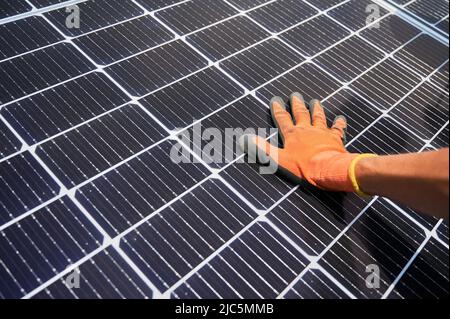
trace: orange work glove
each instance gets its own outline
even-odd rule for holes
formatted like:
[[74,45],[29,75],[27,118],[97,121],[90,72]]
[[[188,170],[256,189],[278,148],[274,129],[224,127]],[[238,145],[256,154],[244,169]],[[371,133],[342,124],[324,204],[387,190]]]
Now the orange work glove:
[[[275,161],[280,171],[299,182],[306,181],[322,190],[348,192],[355,192],[355,187],[350,176],[350,168],[360,154],[351,154],[346,151],[344,144],[347,126],[347,122],[344,116],[337,117],[332,127],[328,128],[324,109],[319,100],[313,100],[310,104],[310,112],[306,107],[303,97],[298,93],[293,93],[290,99],[291,115],[287,110],[284,101],[278,97],[272,99],[270,107],[273,119],[278,128],[284,145],[284,149],[279,149],[271,145],[263,138],[252,135],[245,135],[240,139],[241,148],[251,158],[262,163],[269,160]],[[261,156],[267,155],[271,158],[262,160]],[[250,151],[257,150],[259,146],[259,151]]]

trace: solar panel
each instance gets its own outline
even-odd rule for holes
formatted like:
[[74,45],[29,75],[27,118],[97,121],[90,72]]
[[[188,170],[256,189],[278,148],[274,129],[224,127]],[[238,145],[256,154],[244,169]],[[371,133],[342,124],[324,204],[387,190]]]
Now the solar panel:
[[[298,90],[308,99],[321,98],[330,119],[343,114],[349,119],[347,148],[351,151],[390,154],[426,151],[448,146],[448,1],[352,0],[126,0],[41,0],[5,1],[0,6],[0,298],[331,298],[448,298],[448,222],[423,215],[384,198],[364,199],[352,194],[328,193],[295,185],[277,175],[260,175],[257,164],[241,163],[242,154],[224,139],[218,163],[204,147],[208,142],[195,143],[196,124],[222,133],[228,128],[266,128],[262,136],[270,138],[271,119],[267,104],[274,95],[286,97]],[[67,6],[77,5],[80,11],[80,28],[67,28]],[[377,266],[380,271],[380,286],[367,286],[368,266]],[[80,276],[80,287],[69,287],[67,276]],[[378,16],[368,21],[368,9],[378,5]],[[176,149],[184,162],[178,165],[170,159]]]

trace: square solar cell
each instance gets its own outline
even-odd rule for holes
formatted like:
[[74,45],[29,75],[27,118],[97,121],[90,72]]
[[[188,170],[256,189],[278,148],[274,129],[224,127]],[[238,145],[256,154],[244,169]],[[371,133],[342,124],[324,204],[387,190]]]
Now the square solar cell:
[[401,210],[406,214],[412,218],[426,229],[430,231],[432,231],[439,221],[439,219],[433,216],[425,215],[403,205],[399,205],[392,202],[388,200],[385,201],[387,201],[393,206],[397,207],[400,211]]
[[270,34],[246,17],[239,16],[234,18],[200,31],[187,37],[187,40],[206,55],[213,61],[220,60],[228,56],[267,38]]
[[418,137],[415,136],[402,126],[399,125],[391,119],[387,117],[383,117],[361,135],[350,145],[349,150],[356,153],[370,153],[387,155],[390,154],[399,154],[413,152],[417,152],[421,150],[426,143]]
[[405,63],[424,76],[428,76],[430,74],[436,69],[442,66],[446,62],[448,62],[449,55],[447,46],[428,35],[421,35],[409,43],[398,52],[395,54],[395,58]]
[[24,152],[13,157],[5,161],[0,162],[0,189],[2,190],[0,194],[0,206],[3,208],[0,216],[0,225],[3,225],[18,217],[32,209],[41,205],[59,194],[60,189],[58,185],[52,178],[29,152]]
[[398,16],[390,15],[381,20],[378,28],[367,28],[359,34],[384,51],[390,53],[409,42],[421,33],[421,31]]
[[1,19],[28,12],[33,8],[24,0],[3,0],[0,4],[0,19]]
[[89,123],[38,146],[36,152],[68,188],[75,186],[91,178],[113,166],[140,152],[163,139],[167,134],[147,113],[138,106],[131,104],[107,114]]
[[192,1],[188,1],[176,6],[157,12],[156,15],[159,19],[163,20],[168,26],[176,32],[181,35],[187,34],[235,15],[239,12],[221,0],[194,0]]
[[64,270],[68,267],[96,249],[101,245],[103,237],[93,225],[82,214],[77,206],[69,199],[64,197],[39,210],[1,231],[0,242],[1,259],[0,268],[0,279],[2,283],[0,297],[9,299],[14,298],[19,298],[37,288]]
[[121,60],[138,53],[152,48],[167,42],[173,38],[172,34],[150,16],[144,16],[144,17],[133,19],[124,23],[82,36],[74,40],[74,43],[81,47],[95,62],[101,65],[107,65],[117,61]]
[[42,17],[34,16],[28,18],[0,25],[0,61],[4,59],[10,58],[23,53],[56,43],[64,39],[65,38],[61,35],[45,21]]
[[93,70],[94,66],[70,44],[66,43],[62,43],[49,47],[8,60],[0,63],[0,103],[3,104],[26,96],[73,78]]
[[388,109],[392,107],[420,83],[420,77],[390,57],[369,70],[350,85],[350,87],[363,97],[371,102],[380,109]]
[[288,43],[303,54],[304,56],[311,57],[315,55],[341,40],[350,35],[350,32],[340,25],[324,15],[321,15],[287,31],[280,34],[279,37]]
[[3,121],[0,121],[0,159],[10,155],[20,150],[22,145],[22,144],[19,140]]
[[234,56],[226,60],[220,64],[222,68],[241,83],[248,89],[255,89],[266,83],[275,77],[292,68],[304,61],[302,57],[297,54],[291,49],[287,47],[280,41],[276,39],[270,39],[244,52]]
[[328,15],[345,25],[347,27],[354,31],[360,30],[362,28],[366,27],[370,23],[374,21],[371,18],[371,13],[376,13],[380,18],[388,14],[388,11],[383,8],[372,1],[366,0],[351,0],[341,5],[328,12]]
[[440,22],[444,17],[448,16],[449,8],[449,2],[445,0],[416,0],[406,6],[406,8],[408,11],[426,21],[433,24]]
[[70,24],[67,24],[67,20],[70,13],[68,13],[65,7],[45,13],[45,15],[53,24],[57,26],[59,30],[67,36],[74,37],[96,30],[142,15],[145,12],[131,0],[90,0],[76,4],[80,13],[80,28],[74,27]]
[[142,96],[147,94],[169,84],[202,68],[208,66],[207,61],[200,56],[190,47],[182,41],[175,41],[143,53],[107,67],[105,71],[109,74],[133,96]]
[[383,53],[357,36],[353,36],[321,54],[313,60],[316,64],[322,67],[343,82],[349,82],[377,63],[384,57]]
[[321,100],[332,94],[334,92],[341,87],[340,83],[333,79],[327,74],[312,63],[306,63],[293,70],[277,78],[257,91],[257,96],[267,103],[275,96],[280,96],[287,99],[290,94],[297,91],[301,93],[306,101],[310,101],[313,99],[317,99]]
[[323,103],[328,120],[328,125],[331,126],[337,116],[345,116],[348,123],[347,134],[347,141],[350,142],[361,133],[370,125],[379,118],[383,114],[379,110],[350,90],[345,90],[338,91],[338,92],[325,101]]
[[57,86],[11,104],[1,109],[1,114],[21,136],[28,144],[33,145],[80,124],[128,102],[129,98],[120,90],[103,74],[95,72],[68,82]]
[[302,189],[292,194],[278,206],[271,211],[268,215],[268,219],[286,234],[292,240],[308,254],[312,256],[319,256],[333,241],[367,205],[368,202],[354,195],[336,194],[330,194],[314,190]]
[[388,114],[393,117],[418,135],[422,138],[428,140],[432,139],[437,133],[448,121],[449,105],[449,100],[448,93],[445,93],[426,82],[425,82],[398,105]]
[[191,125],[196,121],[201,119],[211,113],[243,96],[244,90],[215,67],[212,67],[197,73],[140,100],[143,106],[153,113],[167,127],[172,130],[179,130]]
[[278,0],[267,5],[252,11],[248,13],[248,16],[254,19],[259,23],[272,32],[276,33],[280,32],[301,22],[316,14],[318,12],[314,8],[302,1],[290,0]]
[[270,208],[278,202],[294,188],[295,184],[287,180],[280,176],[274,174],[260,175],[259,165],[255,164],[242,163],[231,165],[221,173],[221,176],[234,188],[241,194],[255,207],[260,210],[266,210]]

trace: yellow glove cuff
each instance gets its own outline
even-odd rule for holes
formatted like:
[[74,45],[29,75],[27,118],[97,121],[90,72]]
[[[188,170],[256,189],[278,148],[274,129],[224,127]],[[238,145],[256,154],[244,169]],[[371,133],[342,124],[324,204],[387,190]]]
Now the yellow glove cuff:
[[357,180],[356,175],[356,168],[357,164],[363,159],[368,158],[378,157],[374,154],[362,154],[358,156],[351,162],[349,169],[349,177],[353,186],[355,193],[361,197],[371,197],[371,195],[369,195],[363,192]]

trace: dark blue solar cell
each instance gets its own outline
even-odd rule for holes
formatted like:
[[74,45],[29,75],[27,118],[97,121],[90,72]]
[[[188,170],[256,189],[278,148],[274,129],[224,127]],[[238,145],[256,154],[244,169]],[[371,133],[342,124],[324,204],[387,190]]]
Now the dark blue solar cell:
[[418,88],[396,106],[389,114],[391,116],[403,124],[407,128],[413,131],[422,138],[428,140],[432,139],[438,132],[448,121],[449,107],[449,100],[448,93],[445,93],[435,87],[428,82],[426,82]]
[[317,64],[343,82],[349,82],[357,77],[385,57],[384,53],[378,50],[357,36],[354,36],[336,45],[313,60]]
[[25,213],[29,210],[42,204],[59,194],[60,189],[58,185],[37,161],[29,152],[24,152],[10,159],[0,163],[0,189],[2,190],[0,194],[0,205],[2,209],[0,216],[0,224],[3,224]]
[[80,23],[79,27],[73,27],[67,23],[69,15],[73,12],[65,7],[45,13],[45,15],[51,22],[57,26],[59,30],[68,36],[77,36],[99,29],[121,22],[143,14],[145,12],[131,0],[95,0],[93,1],[87,1],[76,4],[80,13]]
[[8,156],[20,150],[22,144],[14,134],[6,125],[3,121],[0,121],[0,159],[4,157]]
[[[305,56],[313,56],[329,47],[335,43],[349,35],[351,33],[338,23],[327,17],[327,16],[322,15],[320,16],[301,24],[279,35],[279,37],[286,41]],[[320,41],[316,40],[320,37]]]
[[0,60],[1,60],[11,57],[55,43],[64,39],[56,30],[41,17],[37,16],[34,16],[24,19],[0,25]]
[[70,289],[67,285],[64,277],[49,286],[33,297],[36,299],[150,299],[153,295],[152,291],[113,247],[109,247],[82,264],[77,269],[80,275],[80,286],[76,289]]
[[167,133],[139,106],[131,104],[107,114],[89,123],[38,146],[36,152],[66,186],[70,188],[83,182],[90,178],[151,146],[165,137]]
[[0,3],[0,19],[24,13],[31,10],[33,8],[24,0],[2,0]]
[[378,47],[386,52],[391,52],[408,42],[420,33],[421,31],[398,16],[390,15],[381,20],[378,28],[367,28],[360,33],[361,36],[367,39]]
[[151,48],[168,41],[173,38],[173,34],[171,33],[150,16],[145,16],[140,18],[135,19],[92,33],[85,35],[74,40],[74,43],[80,46],[83,51],[87,54],[97,63],[103,65],[107,65],[119,60],[126,58],[135,54]]
[[251,11],[247,14],[272,32],[280,32],[301,22],[316,14],[317,10],[302,1],[290,0],[279,0]]
[[19,298],[37,288],[100,246],[104,238],[87,219],[70,199],[63,198],[52,203],[20,221],[3,230],[0,239],[0,252],[2,263],[0,263],[0,280],[2,284],[0,288],[0,298]]
[[373,22],[373,20],[369,18],[374,17],[378,19],[388,14],[388,11],[379,5],[369,0],[351,0],[333,9],[328,13],[329,15],[343,24],[354,31],[356,31],[367,26],[367,24]]
[[257,96],[267,103],[275,96],[280,96],[287,100],[292,92],[300,92],[304,97],[306,102],[315,99],[322,100],[334,92],[341,87],[340,83],[333,79],[327,74],[312,63],[306,63],[274,80],[257,91]]
[[390,118],[384,117],[366,131],[353,142],[348,148],[350,152],[361,153],[369,153],[391,155],[420,151],[425,144],[424,141],[408,132],[408,131]]
[[228,20],[195,33],[187,37],[187,40],[200,50],[212,60],[219,60],[224,58],[264,39],[268,37],[269,33],[267,32],[248,18],[243,16],[238,16],[238,17]]
[[349,142],[360,134],[365,129],[381,116],[382,112],[360,97],[352,91],[344,89],[338,92],[324,102],[323,103],[328,120],[328,124],[331,125],[337,116],[346,116],[348,123],[348,127],[346,136],[347,142]]
[[244,94],[244,90],[237,84],[215,67],[211,67],[186,78],[168,87],[140,100],[140,103],[156,116],[166,127],[172,130],[181,129],[190,125],[222,107],[238,99]]
[[208,65],[207,61],[190,47],[182,41],[176,41],[141,54],[113,65],[105,69],[109,74],[133,96],[143,96],[171,83],[200,69]]
[[230,58],[220,63],[222,68],[246,87],[251,90],[256,88],[266,83],[275,77],[292,68],[304,61],[303,57],[299,56],[296,52],[289,48],[283,43],[276,39],[270,39]]
[[408,12],[413,14],[429,23],[433,24],[437,23],[443,19],[443,18],[448,17],[449,7],[449,2],[445,0],[416,0],[407,5],[405,8]]
[[44,89],[88,72],[95,68],[73,45],[66,43],[61,43],[56,45],[2,62],[0,64],[0,103],[3,104],[28,95]]
[[416,71],[425,76],[428,76],[447,62],[448,64],[449,55],[448,46],[440,42],[427,34],[422,34],[417,38],[410,42],[394,55],[396,59],[404,62]]
[[128,102],[129,98],[119,89],[103,74],[95,72],[87,75],[11,104],[1,109],[1,113],[28,144],[32,145],[71,128]]
[[371,102],[377,107],[381,109],[388,109],[392,107],[419,84],[421,79],[418,75],[414,73],[402,65],[392,58],[388,58],[364,74],[349,86],[363,97]]
[[225,19],[238,13],[238,11],[233,8],[222,0],[194,0],[182,3],[182,4],[165,9],[156,13],[156,16],[162,20],[173,30],[179,34],[187,34],[204,27]]

